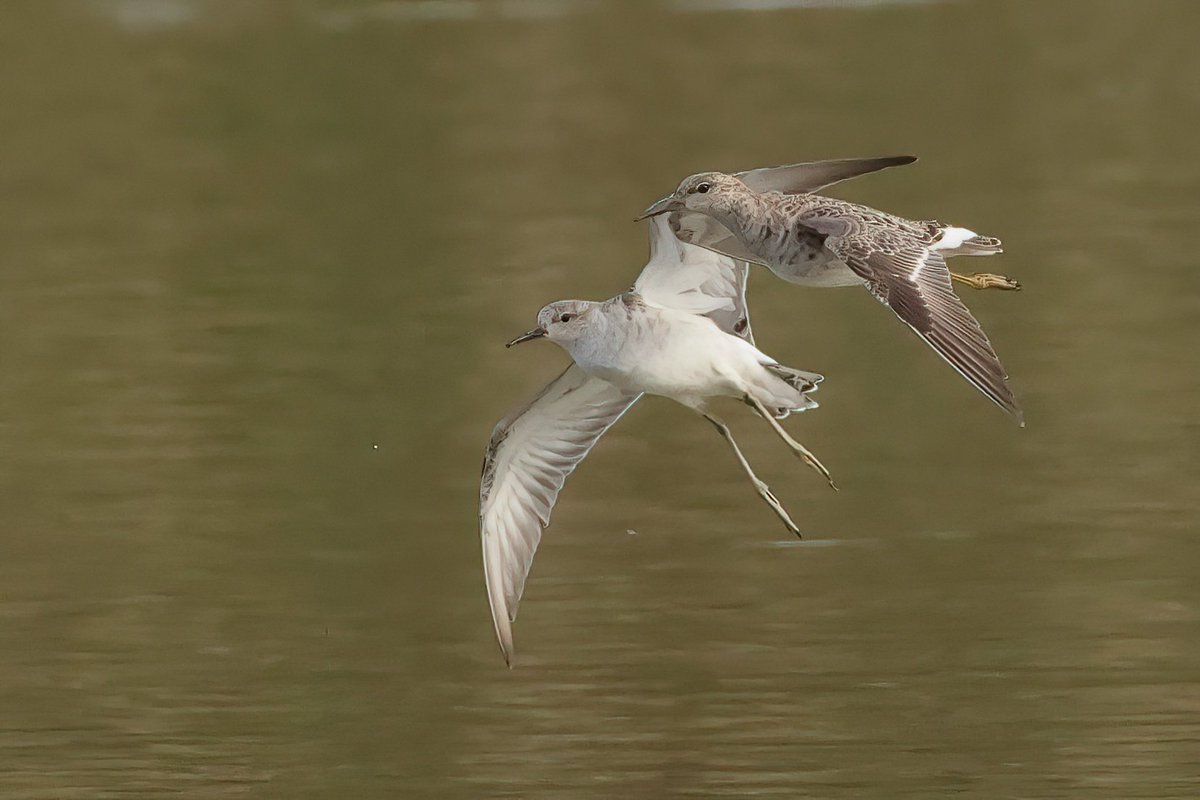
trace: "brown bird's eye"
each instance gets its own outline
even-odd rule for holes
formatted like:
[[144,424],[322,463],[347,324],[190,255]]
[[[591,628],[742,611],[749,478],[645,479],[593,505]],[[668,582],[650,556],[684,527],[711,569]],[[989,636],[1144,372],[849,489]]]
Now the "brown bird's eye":
[[568,322],[573,319],[575,315],[569,313],[565,313],[560,317],[560,321],[564,323]]
[[711,189],[711,184],[707,182],[702,182],[695,187],[695,191],[699,193],[706,193]]

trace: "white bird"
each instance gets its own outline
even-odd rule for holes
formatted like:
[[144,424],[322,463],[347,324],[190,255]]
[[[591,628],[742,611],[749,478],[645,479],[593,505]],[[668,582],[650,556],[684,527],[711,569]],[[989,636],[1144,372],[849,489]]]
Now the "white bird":
[[725,423],[707,410],[708,397],[731,396],[749,403],[801,459],[829,479],[829,473],[811,453],[785,432],[776,419],[817,406],[809,396],[823,377],[780,365],[753,346],[745,297],[747,264],[677,240],[665,215],[651,221],[651,258],[631,290],[604,302],[560,301],[541,308],[535,329],[509,342],[509,346],[545,336],[567,350],[575,362],[529,403],[497,424],[485,455],[480,490],[480,526],[486,582],[497,638],[506,661],[511,667],[513,643],[511,626],[536,549],[564,481],[606,431],[645,393],[667,396],[702,414],[726,440],[758,493],[794,534],[800,531],[765,483],[755,475]]

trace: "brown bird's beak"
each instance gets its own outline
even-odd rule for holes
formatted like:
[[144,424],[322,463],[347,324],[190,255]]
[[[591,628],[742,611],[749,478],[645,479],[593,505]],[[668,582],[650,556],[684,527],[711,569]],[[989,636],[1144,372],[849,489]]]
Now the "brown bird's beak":
[[665,213],[680,210],[684,207],[682,201],[678,200],[674,194],[672,194],[660,199],[644,210],[641,216],[637,217],[634,221],[639,221]]
[[515,345],[546,336],[546,331],[540,327],[525,333],[506,343],[505,347],[510,348]]

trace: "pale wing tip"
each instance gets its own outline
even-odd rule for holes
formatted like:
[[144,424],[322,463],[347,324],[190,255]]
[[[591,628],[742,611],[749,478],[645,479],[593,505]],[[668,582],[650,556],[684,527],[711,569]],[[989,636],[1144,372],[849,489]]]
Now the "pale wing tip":
[[483,529],[481,533],[486,588],[497,641],[507,666],[512,669],[513,642],[510,608],[504,593],[502,577],[500,573],[501,559],[496,534]]
[[508,642],[501,641],[500,646],[505,662],[507,668],[511,670],[513,667],[513,648],[511,638]]
[[497,642],[505,661],[507,667],[511,670],[513,663],[514,648],[511,624],[506,614],[502,611],[496,614],[494,609],[493,618]]

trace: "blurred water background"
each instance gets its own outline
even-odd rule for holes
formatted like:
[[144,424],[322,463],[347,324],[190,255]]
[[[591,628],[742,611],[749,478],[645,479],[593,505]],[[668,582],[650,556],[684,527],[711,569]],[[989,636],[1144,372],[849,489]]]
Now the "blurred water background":
[[[214,797],[358,798],[985,797],[1193,798],[1200,792],[1199,283],[1195,238],[1200,210],[1200,5],[1186,2],[759,2],[727,0],[290,3],[261,0],[48,0],[4,4],[0,27],[0,795],[17,798]],[[517,626],[517,668],[507,671],[493,641],[480,565],[476,512],[479,464],[493,423],[562,368],[566,356],[549,344],[502,349],[553,298],[605,298],[627,287],[646,259],[645,231],[631,217],[688,173],[823,158],[913,152],[920,163],[839,187],[836,194],[918,218],[935,217],[1004,238],[1006,255],[968,265],[1018,276],[1026,290],[965,294],[1008,367],[1030,423],[1018,430],[860,290],[803,290],[755,273],[750,289],[759,346],[785,363],[825,373],[820,409],[788,424],[834,471],[843,492],[831,494],[746,412],[727,411],[751,458],[810,536],[803,546],[787,541],[710,428],[667,400],[644,401],[612,431],[569,482],[534,568]]]

